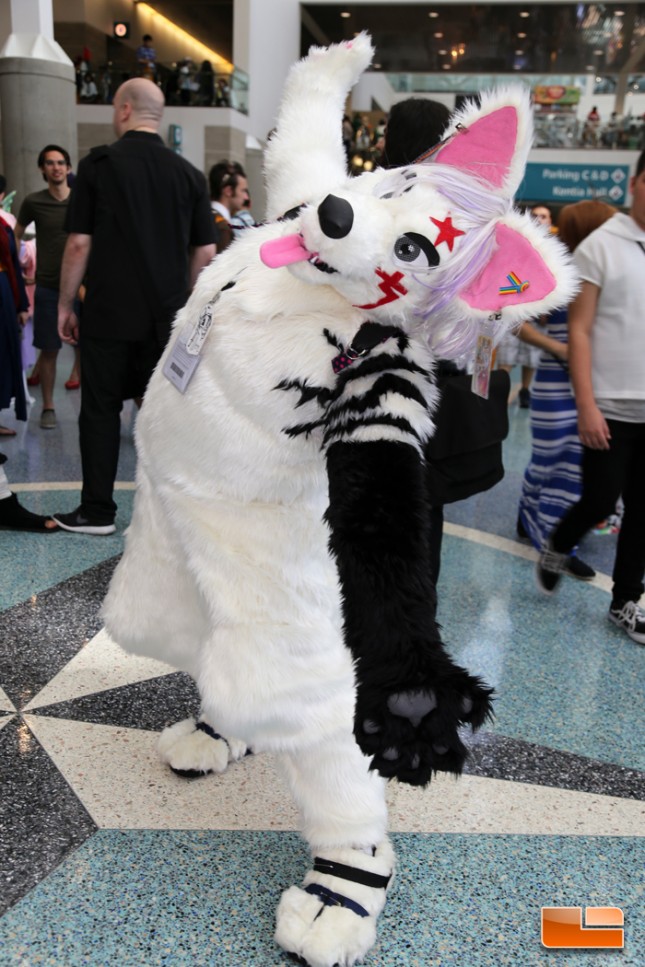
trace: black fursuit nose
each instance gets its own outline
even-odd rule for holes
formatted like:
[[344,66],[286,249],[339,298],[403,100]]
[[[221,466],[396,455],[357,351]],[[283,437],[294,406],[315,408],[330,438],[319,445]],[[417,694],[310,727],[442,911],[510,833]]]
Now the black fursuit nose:
[[321,228],[326,237],[338,239],[347,236],[351,230],[354,218],[353,210],[349,202],[330,193],[319,206],[317,211]]

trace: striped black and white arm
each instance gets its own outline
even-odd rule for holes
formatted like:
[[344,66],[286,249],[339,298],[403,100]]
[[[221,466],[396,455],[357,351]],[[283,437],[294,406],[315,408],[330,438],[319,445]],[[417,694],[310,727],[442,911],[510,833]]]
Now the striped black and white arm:
[[491,713],[491,690],[452,661],[444,648],[434,617],[434,590],[429,567],[429,509],[422,447],[432,430],[431,411],[434,394],[430,374],[415,360],[403,333],[397,345],[394,338],[340,374],[336,396],[327,408],[325,438],[330,501],[326,517],[331,531],[331,547],[337,561],[342,587],[346,641],[356,660],[357,680],[355,735],[362,750],[372,757],[372,767],[382,775],[420,786],[427,783],[435,771],[461,772],[467,752],[457,732],[462,724],[479,728]]

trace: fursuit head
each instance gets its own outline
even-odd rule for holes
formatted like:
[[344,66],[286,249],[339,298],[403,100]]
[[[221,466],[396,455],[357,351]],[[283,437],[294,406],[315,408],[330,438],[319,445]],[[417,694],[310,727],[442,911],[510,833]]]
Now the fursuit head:
[[315,859],[301,886],[287,888],[278,907],[276,941],[313,967],[354,964],[369,951],[393,875],[394,857],[386,832],[385,782],[391,778],[424,786],[438,770],[459,774],[466,756],[462,727],[479,728],[491,713],[492,688],[451,659],[435,622],[429,562],[424,446],[433,433],[433,359],[471,353],[482,333],[495,340],[522,321],[567,304],[576,289],[576,277],[563,247],[511,204],[526,164],[532,133],[529,98],[519,87],[487,94],[455,116],[439,145],[413,165],[348,177],[340,125],[348,92],[372,60],[371,40],[364,34],[347,43],[312,51],[290,71],[274,134],[266,149],[268,221],[239,239],[202,272],[146,393],[137,425],[137,493],[125,548],[103,608],[107,631],[124,649],[168,662],[194,676],[202,700],[202,721],[173,725],[166,747],[187,742],[200,772],[202,746],[214,743],[219,772],[249,749],[275,753],[300,811],[303,833]]

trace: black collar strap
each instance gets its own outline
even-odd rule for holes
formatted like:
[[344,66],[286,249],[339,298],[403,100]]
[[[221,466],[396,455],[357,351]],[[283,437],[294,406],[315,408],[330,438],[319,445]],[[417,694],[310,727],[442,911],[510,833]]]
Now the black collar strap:
[[384,326],[375,322],[368,321],[361,326],[351,343],[345,350],[331,360],[334,373],[338,374],[351,365],[358,358],[365,356],[377,346],[393,336],[401,336],[402,332],[399,328],[392,326]]
[[369,887],[386,889],[392,876],[385,876],[370,872],[363,869],[350,866],[319,857],[314,857],[314,871],[334,876]]

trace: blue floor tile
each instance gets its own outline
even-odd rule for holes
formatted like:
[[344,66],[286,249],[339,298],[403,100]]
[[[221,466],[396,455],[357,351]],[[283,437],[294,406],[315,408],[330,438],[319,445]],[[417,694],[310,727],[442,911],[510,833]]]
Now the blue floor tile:
[[[101,831],[92,837],[0,921],[0,964],[144,967],[163,965],[199,967],[278,967],[289,963],[273,943],[274,911],[283,888],[299,882],[308,865],[306,850],[296,834],[269,832]],[[399,871],[379,926],[379,941],[365,962],[376,967],[489,967],[563,963],[575,965],[607,964],[607,953],[546,951],[540,943],[540,907],[545,906],[621,906],[625,915],[625,951],[616,955],[621,966],[642,964],[645,936],[643,899],[645,843],[614,838],[400,834],[393,837],[399,856]]]

